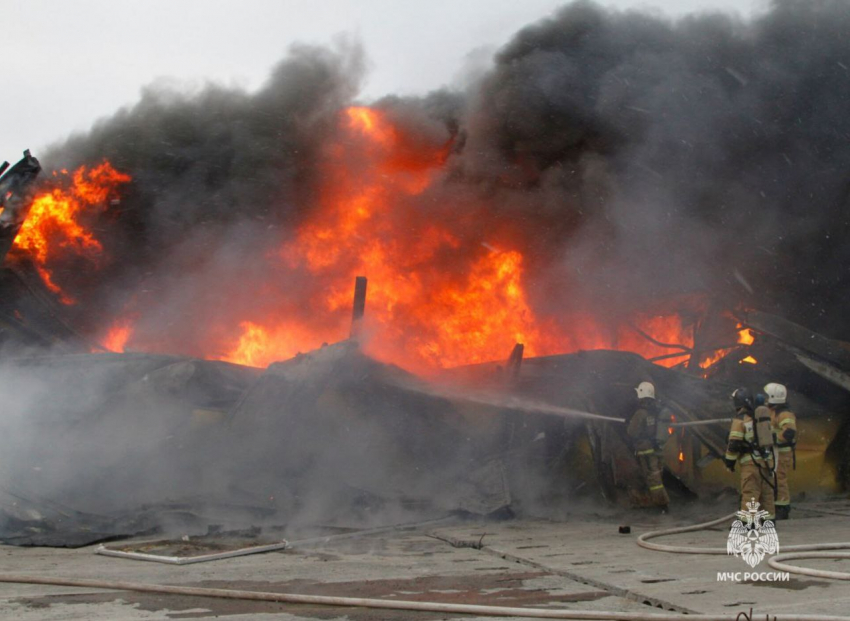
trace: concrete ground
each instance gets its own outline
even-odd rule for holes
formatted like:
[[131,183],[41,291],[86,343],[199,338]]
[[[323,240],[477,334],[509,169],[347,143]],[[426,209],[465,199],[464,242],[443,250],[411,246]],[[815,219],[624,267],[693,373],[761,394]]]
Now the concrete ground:
[[[680,511],[668,516],[625,513],[578,511],[560,521],[534,520],[459,522],[329,541],[324,545],[191,565],[175,566],[94,555],[94,546],[73,550],[0,546],[0,574],[22,574],[360,597],[591,610],[657,612],[661,609],[692,612],[736,614],[751,608],[760,613],[850,614],[850,583],[793,576],[790,582],[735,584],[717,581],[718,572],[750,571],[742,560],[728,556],[691,556],[645,551],[634,543],[641,532],[693,522],[694,511]],[[89,589],[1,583],[0,588],[0,618],[28,620],[88,619],[99,620],[176,619],[350,619],[354,621],[464,618],[454,615],[267,603]],[[850,501],[799,504],[792,520],[779,524],[780,545],[850,541]],[[724,548],[729,528],[669,537],[663,542]],[[850,571],[850,562],[801,561],[802,565]],[[618,525],[631,525],[631,534],[618,534]],[[756,569],[770,571],[765,561]]]

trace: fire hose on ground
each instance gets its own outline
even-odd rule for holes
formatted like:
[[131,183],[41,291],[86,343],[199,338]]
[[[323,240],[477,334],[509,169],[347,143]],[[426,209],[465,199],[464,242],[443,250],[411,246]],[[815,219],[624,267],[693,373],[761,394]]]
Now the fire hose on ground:
[[[788,564],[787,561],[804,559],[815,560],[832,560],[839,559],[850,560],[850,542],[830,543],[782,546],[780,553],[768,559],[768,565],[774,569],[790,573],[814,577],[841,580],[850,580],[850,573],[807,568]],[[670,553],[687,554],[703,554],[724,555],[728,554],[727,548],[705,548],[689,546],[676,546],[649,542],[650,539],[698,531],[729,523],[738,513],[732,513],[717,519],[694,525],[647,532],[637,538],[637,542],[640,547],[650,550]],[[839,550],[848,550],[840,553]]]
[[[6,574],[0,576],[0,582],[128,591],[163,594],[308,605],[349,607],[489,616],[558,619],[582,621],[742,621],[756,621],[760,616],[746,613],[706,614],[679,614],[577,610],[477,605],[418,601],[397,601],[381,599],[295,594],[152,584],[131,582],[59,578]],[[848,621],[850,617],[827,615],[792,615],[770,616],[771,621]]]
[[[746,613],[704,614],[655,613],[600,611],[497,606],[328,596],[152,584],[131,582],[4,574],[0,576],[0,582],[128,591],[137,592],[304,605],[348,607],[488,616],[563,619],[581,621],[742,621],[755,621],[758,617]],[[770,566],[782,571],[824,578],[850,579],[850,574],[796,567],[782,562],[789,560],[807,558],[850,559],[850,553],[834,552],[841,549],[850,549],[850,543],[829,543],[784,547],[792,553],[776,555],[768,561]],[[733,513],[711,521],[694,525],[647,532],[638,538],[638,545],[648,550],[687,554],[727,554],[726,548],[703,548],[688,546],[676,546],[652,543],[648,540],[672,535],[698,531],[726,523],[737,514]],[[768,616],[772,621],[850,621],[848,616],[784,614]]]

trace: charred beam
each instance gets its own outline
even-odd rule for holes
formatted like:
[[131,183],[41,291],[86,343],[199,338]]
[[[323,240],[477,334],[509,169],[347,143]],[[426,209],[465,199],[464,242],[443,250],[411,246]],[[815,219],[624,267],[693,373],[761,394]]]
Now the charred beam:
[[357,276],[355,280],[355,287],[353,305],[352,320],[350,336],[351,339],[356,339],[360,332],[362,326],[362,322],[365,312],[365,307],[367,288],[367,278],[363,276]]
[[702,371],[700,364],[704,355],[703,350],[710,348],[716,341],[718,324],[721,319],[721,309],[716,300],[713,300],[700,320],[695,323],[693,329],[693,352],[687,363],[686,368],[690,371],[700,374]]
[[804,327],[781,317],[758,311],[749,311],[743,319],[743,323],[759,332],[770,336],[780,342],[816,356],[843,370],[850,370],[850,352],[838,342],[811,331]]
[[850,375],[839,370],[828,363],[815,360],[803,354],[794,354],[799,362],[820,376],[850,392]]
[[17,235],[26,218],[29,206],[31,186],[41,170],[38,160],[26,150],[22,159],[9,169],[0,178],[0,234],[0,265],[4,262],[7,255],[12,246]]
[[666,343],[656,339],[641,329],[631,322],[627,322],[626,325],[651,343],[663,348],[674,349],[679,349],[690,354],[692,352],[692,348],[680,344]]
[[814,358],[798,348],[778,340],[777,345],[793,355],[800,363],[811,371],[830,382],[850,392],[850,374],[846,373],[832,364],[828,362]]

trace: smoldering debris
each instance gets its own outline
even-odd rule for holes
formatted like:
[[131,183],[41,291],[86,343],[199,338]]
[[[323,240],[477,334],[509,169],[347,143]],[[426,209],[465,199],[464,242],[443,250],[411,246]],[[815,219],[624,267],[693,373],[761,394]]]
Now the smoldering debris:
[[0,267],[0,342],[0,352],[18,355],[38,355],[50,350],[67,353],[81,353],[99,348],[66,321],[40,280],[32,270],[11,267]]
[[[195,457],[205,450],[223,451],[214,432],[207,430],[205,421],[222,416],[241,394],[256,370],[225,363],[198,361],[173,356],[83,354],[4,359],[0,365],[0,394],[3,400],[2,476],[4,537],[10,543],[86,542],[129,532],[149,531],[160,524],[192,522],[182,513],[190,506],[198,510],[197,494],[219,489],[213,485],[205,485],[205,475]],[[206,500],[215,503],[219,499],[211,494]]]
[[381,364],[361,354],[354,343],[345,342],[273,366],[265,372],[229,364],[165,356],[102,354],[5,361],[0,371],[1,393],[12,395],[4,422],[4,488],[16,500],[4,506],[3,540],[10,543],[56,544],[159,529],[203,532],[208,524],[275,524],[298,530],[341,520],[369,525],[443,516],[454,511],[488,515],[505,509],[515,501],[511,483],[514,453],[539,447],[533,441],[541,433],[562,443],[566,432],[562,420],[530,416],[435,397],[410,390],[411,376],[398,368]]

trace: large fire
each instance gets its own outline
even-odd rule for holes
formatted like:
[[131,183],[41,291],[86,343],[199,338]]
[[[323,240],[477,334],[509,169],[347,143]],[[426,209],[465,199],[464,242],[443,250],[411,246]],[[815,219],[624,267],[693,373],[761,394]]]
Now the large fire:
[[[523,287],[523,256],[512,249],[499,250],[476,243],[473,252],[450,226],[426,220],[404,208],[404,198],[417,195],[428,187],[448,154],[450,144],[433,145],[430,150],[417,148],[377,110],[356,106],[345,111],[344,124],[352,143],[336,145],[330,152],[325,190],[310,220],[303,224],[292,241],[281,246],[278,259],[291,269],[303,269],[325,285],[322,299],[310,303],[326,313],[344,316],[350,307],[352,281],[361,273],[370,279],[366,347],[372,354],[419,370],[503,358],[515,342],[528,343],[532,352],[544,341]],[[318,332],[302,321],[288,321],[277,314],[244,322],[232,349],[221,357],[226,360],[260,366],[339,338],[344,332]],[[449,265],[453,257],[464,264],[459,268]],[[365,159],[369,166],[350,164]]]
[[[523,343],[529,356],[603,347],[631,350],[651,357],[669,353],[625,326],[612,334],[585,315],[567,332],[554,321],[540,318],[529,303],[523,255],[503,231],[493,231],[493,240],[470,240],[462,233],[469,225],[424,218],[408,207],[405,198],[421,194],[439,173],[452,144],[415,145],[381,111],[363,107],[347,108],[343,118],[347,140],[331,150],[321,204],[280,252],[280,259],[291,269],[302,268],[326,284],[317,308],[345,319],[350,308],[352,283],[358,274],[370,277],[365,347],[370,354],[418,371],[506,358],[515,343]],[[231,349],[220,357],[235,362],[261,366],[344,336],[345,322],[334,332],[312,330],[301,321],[289,321],[278,312],[272,317],[260,317],[243,323]],[[690,346],[693,336],[677,314],[640,319],[641,327],[658,339]],[[666,359],[659,363],[672,366],[682,359]]]
[[28,215],[17,236],[14,245],[16,250],[25,252],[33,262],[48,289],[58,296],[64,304],[73,304],[75,300],[54,281],[52,262],[70,253],[85,257],[96,265],[103,251],[102,245],[85,223],[108,208],[110,198],[114,197],[118,187],[130,181],[130,177],[115,170],[108,161],[93,168],[82,166],[71,175],[64,171],[55,175],[54,188],[36,196],[31,205]]
[[[561,317],[539,313],[529,292],[529,268],[522,241],[508,224],[482,230],[473,210],[459,208],[451,217],[437,216],[423,209],[421,199],[444,170],[454,142],[449,136],[424,138],[408,135],[387,112],[367,107],[350,107],[340,114],[339,139],[327,147],[322,166],[322,187],[306,219],[272,251],[259,258],[285,273],[294,273],[312,284],[271,302],[262,290],[257,291],[258,303],[227,325],[201,325],[205,350],[182,352],[260,367],[347,337],[351,310],[352,283],[358,274],[369,277],[367,312],[360,338],[367,353],[418,372],[506,358],[515,343],[524,343],[526,355],[544,355],[602,348],[636,352],[667,367],[687,362],[693,343],[693,325],[675,310],[630,317],[614,327],[588,312]],[[71,251],[96,264],[103,247],[86,223],[107,208],[120,186],[131,179],[106,162],[96,167],[76,170],[64,187],[61,183],[36,198],[15,246],[29,254],[48,287],[68,304],[74,300],[56,284],[51,266],[52,258]],[[118,318],[102,338],[106,350],[160,350],[171,342],[162,338],[155,343],[134,325],[142,309],[129,307],[126,315]],[[700,366],[706,366],[727,352],[703,355]],[[177,341],[168,351],[181,352]],[[266,292],[275,284],[263,283]]]

